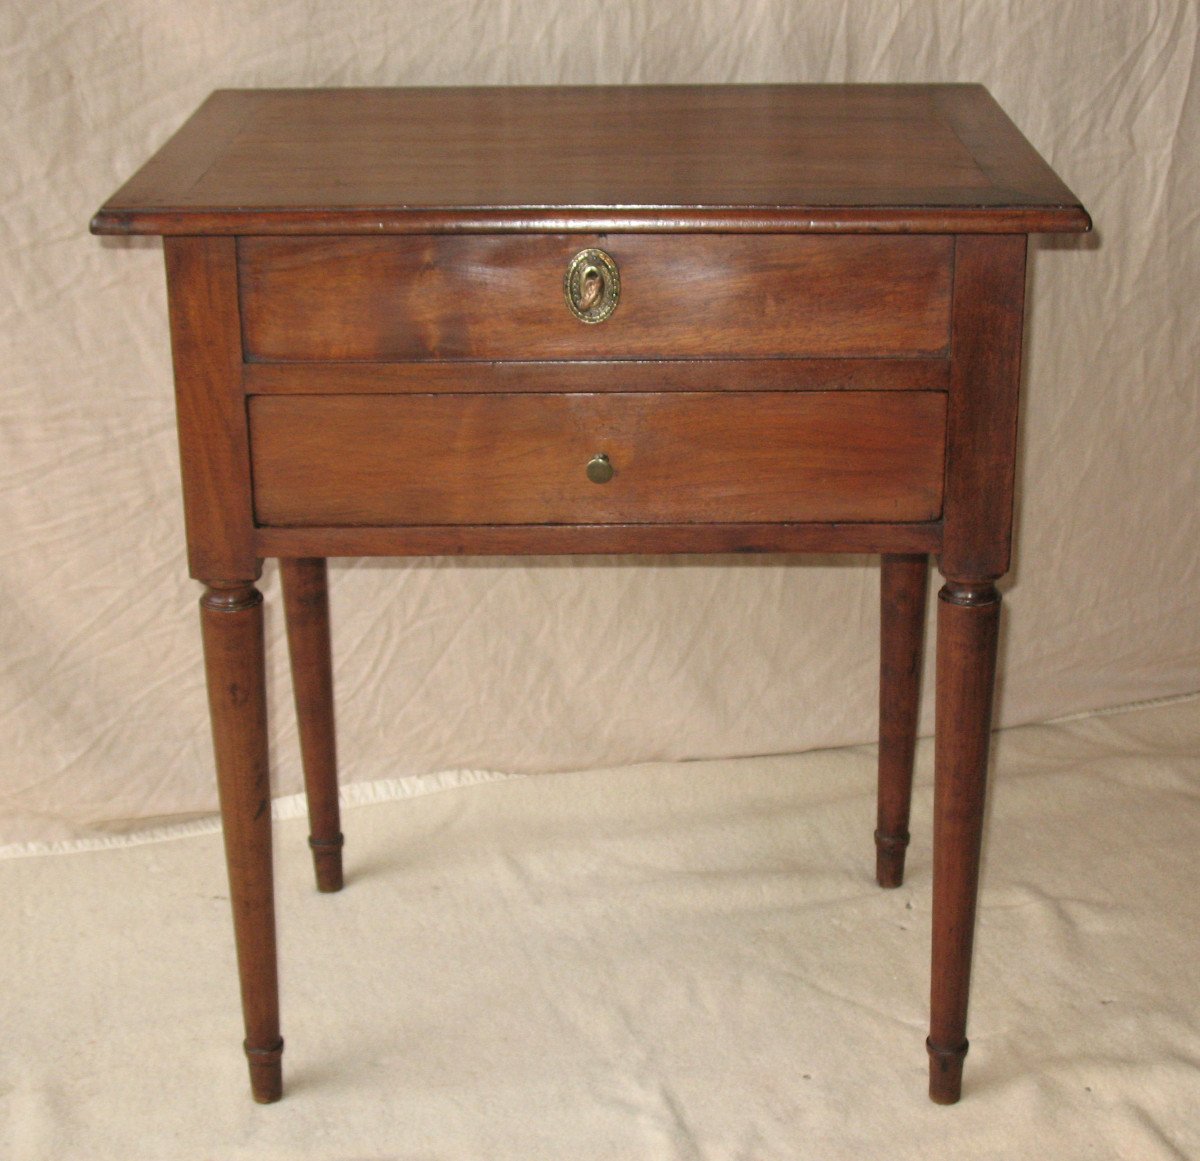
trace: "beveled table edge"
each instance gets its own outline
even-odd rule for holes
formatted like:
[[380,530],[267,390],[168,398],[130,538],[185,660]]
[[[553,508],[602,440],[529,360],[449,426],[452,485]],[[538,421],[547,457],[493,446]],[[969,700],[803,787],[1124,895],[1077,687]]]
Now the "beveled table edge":
[[90,232],[100,235],[223,236],[254,235],[379,235],[556,232],[567,233],[643,232],[648,233],[884,233],[917,234],[1077,233],[1091,230],[1091,218],[1079,203],[1059,205],[963,206],[665,207],[453,207],[410,209],[398,207],[238,209],[193,207],[124,209],[105,206],[91,219]]

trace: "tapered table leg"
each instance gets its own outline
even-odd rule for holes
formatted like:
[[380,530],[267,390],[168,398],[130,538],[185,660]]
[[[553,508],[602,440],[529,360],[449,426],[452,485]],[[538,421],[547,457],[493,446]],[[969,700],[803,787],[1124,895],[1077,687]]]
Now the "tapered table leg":
[[1000,605],[1000,595],[991,581],[948,579],[939,594],[937,662],[933,884],[933,919],[930,1034],[927,1043],[930,1059],[930,1098],[938,1103],[951,1104],[960,1098],[963,1062],[968,1048],[966,1029]]
[[925,555],[884,555],[881,562],[880,683],[877,824],[875,832],[877,881],[881,887],[898,888],[903,882],[905,856],[910,837],[908,830],[919,707],[927,589],[928,563]]
[[309,844],[312,851],[317,888],[323,892],[335,892],[343,887],[342,847],[344,842],[340,827],[333,687],[326,560],[322,558],[282,559],[280,565],[286,621],[310,826]]
[[246,1037],[244,1041],[253,1098],[262,1104],[278,1100],[282,1095],[281,1062],[283,1043],[280,1034],[272,861],[270,789],[267,748],[262,599],[252,582],[212,582],[201,600],[201,621],[207,681]]

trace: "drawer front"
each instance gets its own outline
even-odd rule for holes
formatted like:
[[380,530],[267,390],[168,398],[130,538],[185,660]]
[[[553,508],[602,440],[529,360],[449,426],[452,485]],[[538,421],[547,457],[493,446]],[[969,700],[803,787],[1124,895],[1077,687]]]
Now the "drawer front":
[[[941,513],[946,396],[936,392],[775,392],[654,394],[613,392],[603,395],[490,395],[258,396],[248,401],[256,519],[263,526],[676,523],[681,522],[895,522],[932,520]],[[588,462],[602,452],[613,468],[612,479],[596,484],[588,476]]]
[[[239,269],[245,355],[249,361],[604,359],[932,355],[945,353],[949,337],[952,240],[946,237],[737,235],[498,235],[365,238],[240,238]],[[592,246],[604,249],[620,268],[620,299],[610,318],[598,324],[581,323],[567,308],[563,279],[574,254]]]

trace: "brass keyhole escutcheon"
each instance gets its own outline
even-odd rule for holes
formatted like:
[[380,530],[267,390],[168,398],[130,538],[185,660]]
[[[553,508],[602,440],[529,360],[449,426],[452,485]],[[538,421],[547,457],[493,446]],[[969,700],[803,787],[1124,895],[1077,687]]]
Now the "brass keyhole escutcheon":
[[605,321],[616,308],[620,293],[620,275],[615,261],[604,250],[589,248],[578,253],[570,262],[564,280],[564,289],[567,305],[576,318],[585,323],[593,324]]
[[589,480],[597,484],[607,483],[614,476],[614,469],[607,453],[600,452],[593,456],[588,462],[586,468],[586,473]]

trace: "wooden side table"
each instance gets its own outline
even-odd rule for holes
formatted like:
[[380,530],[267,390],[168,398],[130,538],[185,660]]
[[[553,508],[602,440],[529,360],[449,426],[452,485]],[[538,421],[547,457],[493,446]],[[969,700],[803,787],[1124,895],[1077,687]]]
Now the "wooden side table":
[[255,586],[264,556],[280,557],[318,888],[342,887],[325,558],[338,555],[811,552],[882,555],[882,641],[877,878],[884,887],[901,883],[906,848],[928,555],[940,558],[929,1095],[946,1104],[960,1095],[1000,596],[994,582],[1008,569],[1027,234],[1089,229],[1088,215],[980,86],[952,85],[218,91],[93,219],[95,233],[164,235],[190,570],[205,586],[201,618],[253,1097],[270,1102],[282,1095],[260,595]]

